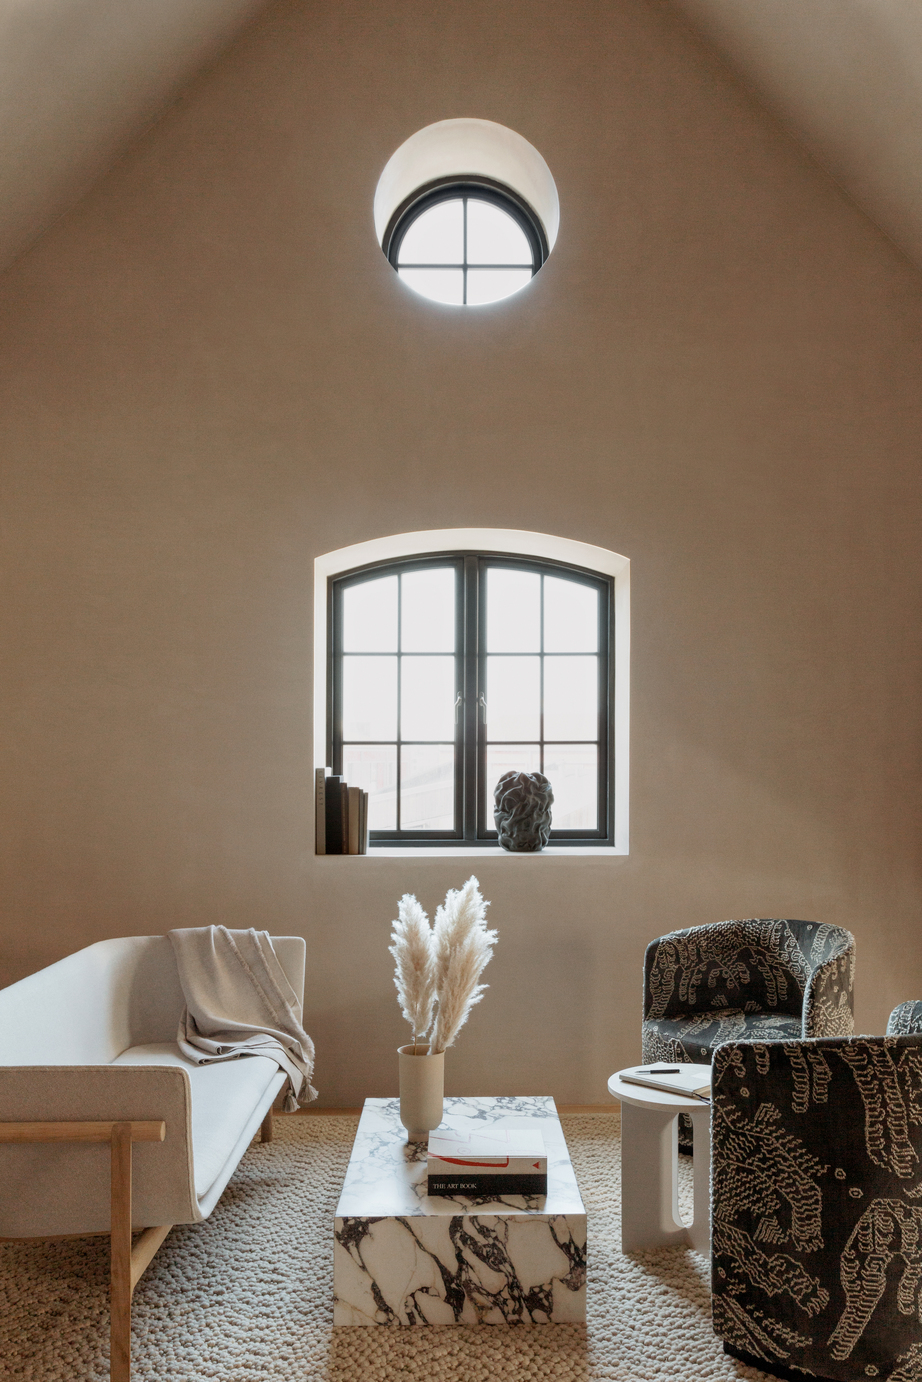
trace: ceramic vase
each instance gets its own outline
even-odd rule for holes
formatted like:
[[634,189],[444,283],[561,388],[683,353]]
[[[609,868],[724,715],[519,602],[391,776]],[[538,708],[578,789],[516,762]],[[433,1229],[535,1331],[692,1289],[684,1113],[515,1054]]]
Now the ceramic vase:
[[400,1119],[407,1131],[408,1141],[426,1141],[429,1133],[441,1123],[443,1114],[444,1077],[444,1051],[430,1056],[428,1045],[409,1045],[398,1048],[399,1073]]
[[548,844],[552,819],[551,807],[554,801],[553,789],[548,778],[539,772],[518,772],[511,770],[501,776],[494,789],[494,817],[500,846],[510,852],[538,852]]

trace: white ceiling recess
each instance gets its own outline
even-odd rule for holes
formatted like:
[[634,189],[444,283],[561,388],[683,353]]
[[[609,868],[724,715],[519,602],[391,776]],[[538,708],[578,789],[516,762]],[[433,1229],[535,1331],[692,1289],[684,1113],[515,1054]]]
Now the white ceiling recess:
[[265,0],[0,0],[0,268],[4,267],[101,175],[201,66],[217,55],[262,7]]
[[916,264],[922,267],[922,3],[918,0],[675,0],[679,9],[752,87],[864,211]]

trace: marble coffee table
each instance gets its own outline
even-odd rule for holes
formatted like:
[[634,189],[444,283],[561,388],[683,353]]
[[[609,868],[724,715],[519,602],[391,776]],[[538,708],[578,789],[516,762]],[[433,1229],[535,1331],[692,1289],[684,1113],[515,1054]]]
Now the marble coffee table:
[[426,1192],[426,1144],[407,1144],[397,1099],[369,1099],[365,1102],[335,1219],[334,1254],[334,1325],[409,1325],[585,1322],[586,1315],[586,1215],[552,1097],[445,1098],[442,1130],[466,1131],[483,1124],[521,1129],[538,1121],[548,1153],[548,1196],[510,1196],[499,1199],[429,1197]]

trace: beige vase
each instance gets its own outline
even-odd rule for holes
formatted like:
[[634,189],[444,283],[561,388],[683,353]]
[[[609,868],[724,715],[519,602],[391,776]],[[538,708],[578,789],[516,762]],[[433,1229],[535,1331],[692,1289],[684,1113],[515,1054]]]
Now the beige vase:
[[429,1133],[441,1123],[443,1114],[444,1077],[444,1051],[430,1056],[428,1045],[398,1047],[399,1073],[400,1119],[407,1131],[408,1141],[426,1141]]

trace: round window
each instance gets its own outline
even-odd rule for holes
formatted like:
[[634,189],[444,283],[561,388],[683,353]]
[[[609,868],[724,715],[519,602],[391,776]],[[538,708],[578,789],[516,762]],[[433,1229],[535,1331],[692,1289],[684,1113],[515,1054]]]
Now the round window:
[[487,178],[443,179],[418,189],[395,210],[384,233],[382,248],[401,279],[412,289],[431,300],[457,306],[474,306],[492,303],[515,293],[528,284],[547,258],[548,244],[542,223],[528,203],[510,188]]

